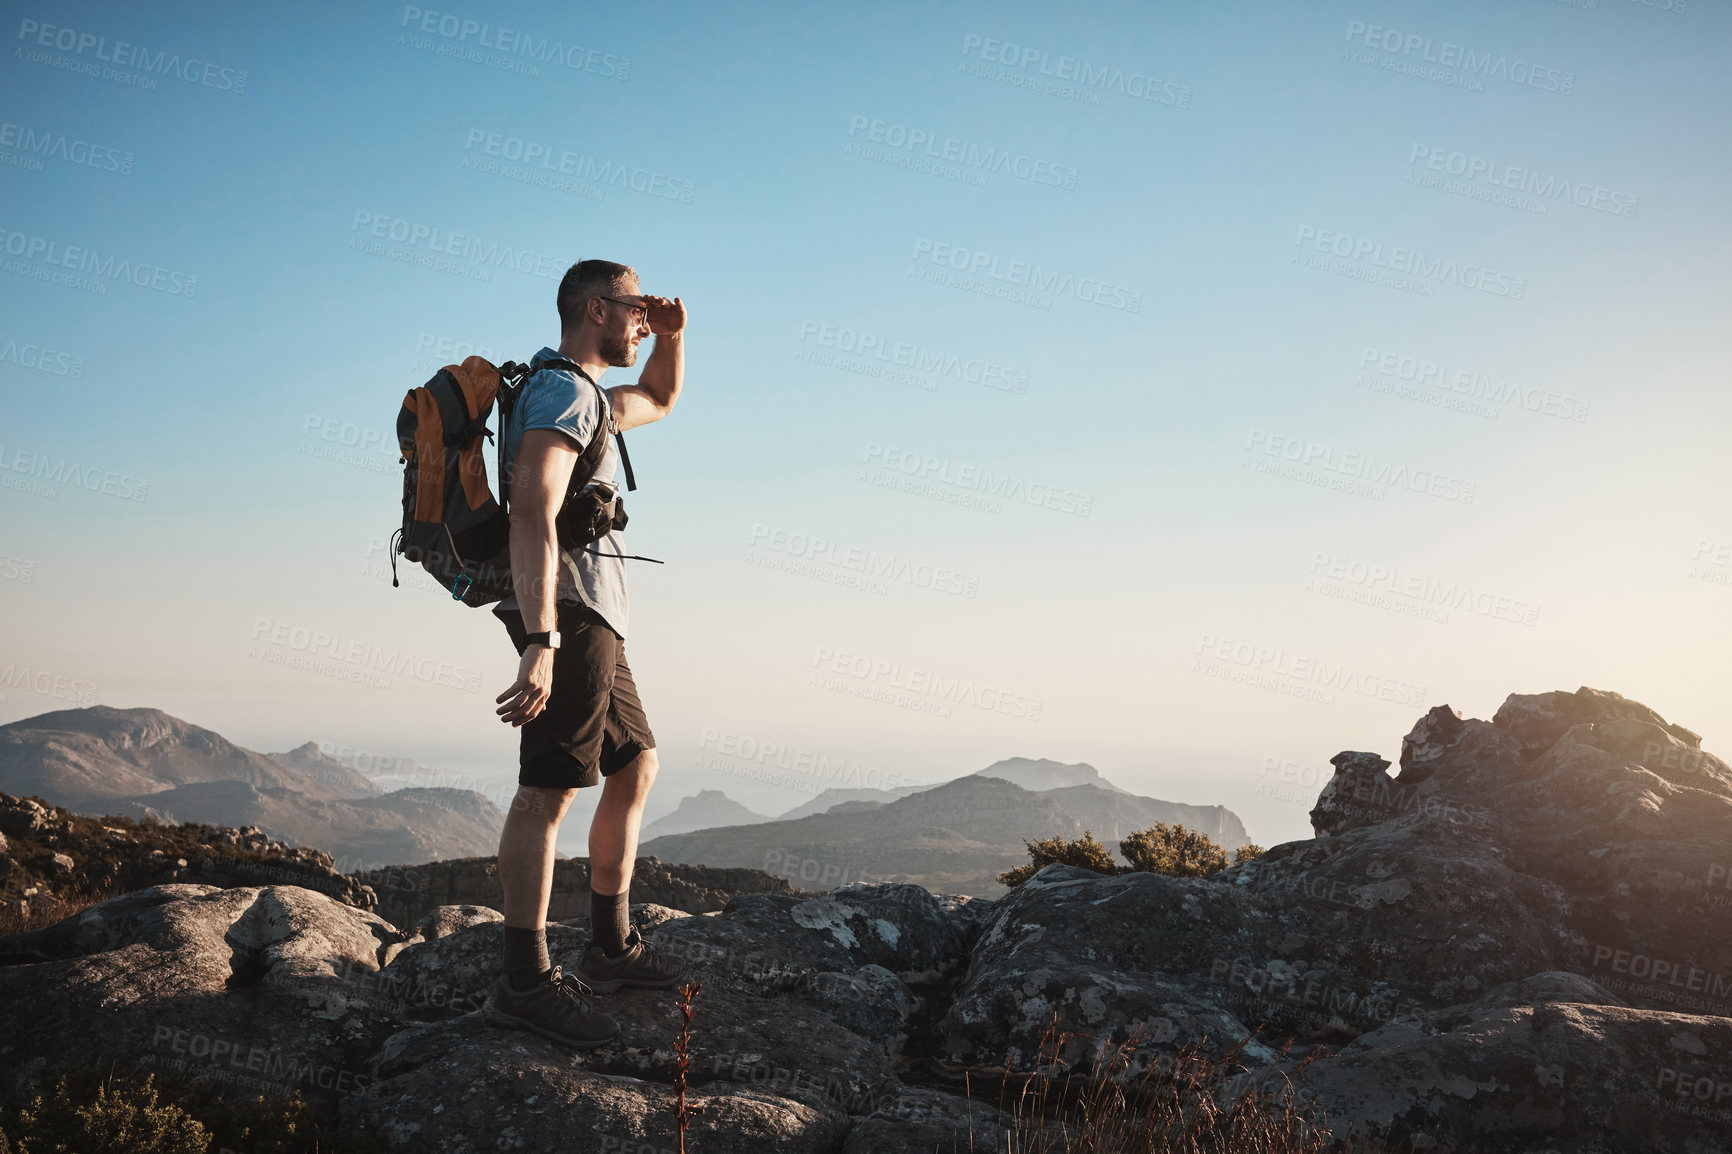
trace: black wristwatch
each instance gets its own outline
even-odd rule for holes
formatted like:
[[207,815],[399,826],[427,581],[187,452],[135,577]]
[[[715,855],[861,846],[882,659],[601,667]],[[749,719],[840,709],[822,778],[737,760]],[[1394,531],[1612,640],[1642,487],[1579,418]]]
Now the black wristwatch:
[[526,634],[526,646],[539,644],[555,650],[560,649],[561,639],[558,630],[548,631]]

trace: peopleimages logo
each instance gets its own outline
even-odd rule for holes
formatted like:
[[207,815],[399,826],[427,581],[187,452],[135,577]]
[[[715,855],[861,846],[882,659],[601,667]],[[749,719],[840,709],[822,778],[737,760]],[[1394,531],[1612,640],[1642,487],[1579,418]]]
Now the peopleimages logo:
[[865,141],[921,155],[927,158],[957,164],[981,174],[999,174],[1066,189],[1076,188],[1078,168],[949,136],[940,138],[935,132],[854,114],[850,119],[848,134],[851,139],[863,136]]
[[1188,107],[1192,89],[1182,84],[1119,68],[1096,65],[1078,58],[1060,55],[1055,59],[1049,51],[973,34],[966,34],[961,54],[966,58],[977,53],[980,60],[1023,71],[1033,70],[1037,75],[1058,81],[1073,82],[1082,90],[1111,91],[1130,97],[1181,108]]
[[1508,406],[1517,406],[1534,413],[1577,422],[1586,421],[1591,403],[1553,391],[1515,384],[1472,369],[1459,369],[1452,372],[1444,363],[1365,345],[1359,360],[1360,369],[1372,368],[1377,375],[1459,394],[1468,398]]
[[1026,394],[1029,376],[1027,370],[1017,370],[980,357],[967,358],[955,353],[805,317],[802,322],[800,338],[802,343],[811,341],[820,347],[867,358],[937,377],[949,377],[956,380],[1018,394]]
[[[62,458],[54,459],[42,454],[12,448],[9,455],[5,444],[0,443],[0,486],[54,498],[58,492],[49,485],[64,485],[128,500],[143,501],[148,497],[149,482],[130,475],[83,465]],[[15,474],[31,479],[23,482],[8,474]]]
[[[240,94],[245,92],[248,73],[190,56],[183,60],[180,54],[161,51],[153,53],[145,46],[120,40],[110,43],[106,37],[68,27],[52,25],[26,18],[21,21],[18,39],[31,45],[71,53],[76,57],[85,57],[156,76],[173,76],[192,84]],[[38,53],[27,58],[40,63],[54,63],[46,54]]]
[[1133,313],[1140,312],[1144,293],[1090,277],[1078,277],[1070,272],[1021,261],[1003,261],[995,254],[920,238],[914,244],[913,257],[917,265],[922,262],[962,274],[981,283],[995,282],[1040,294],[1072,298],[1082,302]]
[[1424,171],[1437,172],[1461,178],[1469,186],[1484,184],[1494,192],[1509,190],[1535,199],[1541,214],[1545,214],[1546,202],[1566,201],[1579,207],[1612,215],[1635,218],[1640,198],[1593,183],[1541,175],[1533,169],[1506,164],[1442,147],[1415,142],[1410,148],[1408,182],[1425,183]]
[[455,45],[487,49],[541,64],[557,63],[567,68],[623,81],[628,77],[632,60],[554,39],[458,16],[413,6],[404,6],[401,26],[429,36],[437,36]]
[[1331,590],[1326,581],[1345,588],[1347,600],[1362,600],[1353,592],[1367,593],[1380,608],[1390,598],[1406,599],[1415,608],[1462,609],[1480,616],[1530,626],[1537,624],[1540,605],[1456,581],[1445,582],[1435,578],[1402,570],[1398,565],[1367,562],[1323,551],[1314,551],[1309,570],[1312,578],[1305,588],[1336,596],[1342,595],[1342,589]]
[[1030,482],[1009,473],[995,473],[990,468],[875,442],[868,442],[862,459],[864,464],[925,482],[937,483],[1007,501],[1087,517],[1093,504],[1091,495],[1048,483]]
[[11,337],[0,337],[0,363],[8,362],[23,368],[76,379],[83,376],[85,361],[83,357],[32,343],[22,343]]
[[132,174],[134,157],[132,153],[82,139],[71,138],[64,133],[45,131],[7,121],[0,123],[0,148],[19,150],[15,153],[0,153],[0,163],[41,172],[43,159],[55,159],[77,166],[126,175]]
[[[251,636],[255,655],[277,664],[284,664],[319,672],[331,672],[330,661],[351,667],[342,678],[389,689],[381,674],[408,676],[423,682],[475,693],[480,687],[481,671],[416,654],[412,651],[382,647],[367,641],[348,640],[322,629],[257,617]],[[290,659],[282,661],[260,646],[271,646]]]
[[0,703],[7,700],[8,691],[18,689],[79,705],[95,704],[101,686],[79,678],[40,669],[33,670],[27,666],[8,664],[0,673]]
[[1246,448],[1248,453],[1247,464],[1256,463],[1258,456],[1286,462],[1305,470],[1315,469],[1335,474],[1346,481],[1368,485],[1382,485],[1417,492],[1447,500],[1472,503],[1476,494],[1476,483],[1426,469],[1411,469],[1406,464],[1360,452],[1340,450],[1318,442],[1253,428],[1249,434]]
[[1383,242],[1303,224],[1299,229],[1294,244],[1305,247],[1307,241],[1315,251],[1428,282],[1450,283],[1460,287],[1514,300],[1522,300],[1525,294],[1525,278],[1450,259],[1430,257],[1415,249],[1392,245],[1386,254]]
[[[1332,690],[1378,699],[1405,706],[1422,705],[1426,695],[1425,687],[1373,672],[1362,670],[1346,662],[1300,654],[1212,633],[1203,633],[1195,651],[1200,660],[1194,671],[1219,676],[1230,673],[1235,665],[1242,672],[1296,685],[1315,686],[1325,692]],[[1203,661],[1222,663],[1212,669]],[[1317,698],[1333,704],[1333,696]],[[1224,676],[1228,680],[1245,680],[1235,676]]]
[[[814,671],[808,682],[854,695],[875,699],[949,717],[949,705],[958,704],[1031,721],[1039,721],[1045,700],[978,683],[970,679],[858,654],[819,645],[813,663]],[[922,701],[897,696],[899,692],[929,699]],[[852,679],[855,684],[851,689],[837,677]]]
[[424,250],[429,257],[450,256],[465,261],[505,268],[548,279],[557,279],[564,270],[553,255],[482,240],[478,237],[380,213],[356,209],[350,233],[380,239],[406,245],[412,250]]
[[136,262],[110,253],[105,257],[92,248],[64,244],[55,240],[0,227],[0,249],[5,255],[18,258],[7,270],[53,282],[64,280],[69,286],[106,295],[107,283],[120,282],[191,299],[197,295],[198,277],[147,262]]
[[[474,152],[522,166],[526,170],[540,169],[542,175],[568,176],[583,182],[604,186],[611,185],[659,198],[690,203],[695,192],[694,182],[619,161],[598,161],[596,157],[543,142],[528,140],[478,128],[469,128],[465,140],[465,167],[479,167],[472,159]],[[532,177],[526,183],[541,183]]]
[[1379,51],[1414,69],[1415,53],[1419,62],[1436,65],[1468,78],[1505,80],[1517,84],[1566,95],[1573,94],[1574,73],[1541,66],[1519,58],[1513,61],[1503,54],[1482,52],[1448,41],[1436,42],[1430,37],[1357,21],[1348,21],[1345,39]]
[[972,598],[978,593],[978,575],[892,554],[883,555],[871,549],[754,522],[748,543],[756,548],[766,548],[789,557],[833,566],[856,574],[865,582],[896,582]]

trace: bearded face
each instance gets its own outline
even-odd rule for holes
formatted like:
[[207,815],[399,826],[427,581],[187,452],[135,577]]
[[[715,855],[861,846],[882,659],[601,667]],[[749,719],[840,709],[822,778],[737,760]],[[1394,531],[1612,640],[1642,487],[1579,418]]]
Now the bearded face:
[[616,367],[632,367],[636,360],[639,340],[637,326],[633,325],[624,331],[610,332],[600,341],[598,351],[609,366]]

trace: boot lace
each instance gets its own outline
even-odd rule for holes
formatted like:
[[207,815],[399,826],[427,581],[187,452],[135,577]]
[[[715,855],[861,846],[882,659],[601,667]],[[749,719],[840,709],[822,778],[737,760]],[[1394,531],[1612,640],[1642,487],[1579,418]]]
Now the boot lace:
[[552,971],[551,980],[556,996],[574,1002],[580,1013],[587,1015],[591,1010],[594,998],[594,992],[590,987],[575,976],[564,973],[562,965],[555,965]]

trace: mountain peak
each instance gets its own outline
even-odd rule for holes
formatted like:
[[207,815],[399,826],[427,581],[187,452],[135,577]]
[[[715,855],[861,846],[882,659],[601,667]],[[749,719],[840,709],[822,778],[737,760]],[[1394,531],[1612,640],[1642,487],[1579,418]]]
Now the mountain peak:
[[234,749],[232,745],[219,735],[154,708],[121,708],[104,705],[95,705],[40,714],[0,726],[0,731],[69,731],[93,737],[118,750],[145,750],[167,745],[193,744],[203,750]]
[[719,827],[753,824],[770,820],[768,816],[757,813],[730,798],[720,789],[702,789],[695,794],[682,797],[673,811],[643,826],[640,832],[640,840],[646,841],[653,837]]
[[1077,785],[1092,785],[1110,792],[1126,792],[1102,778],[1098,770],[1086,763],[1063,763],[1048,759],[1035,759],[1016,757],[1000,760],[973,775],[1003,779],[1035,792]]

